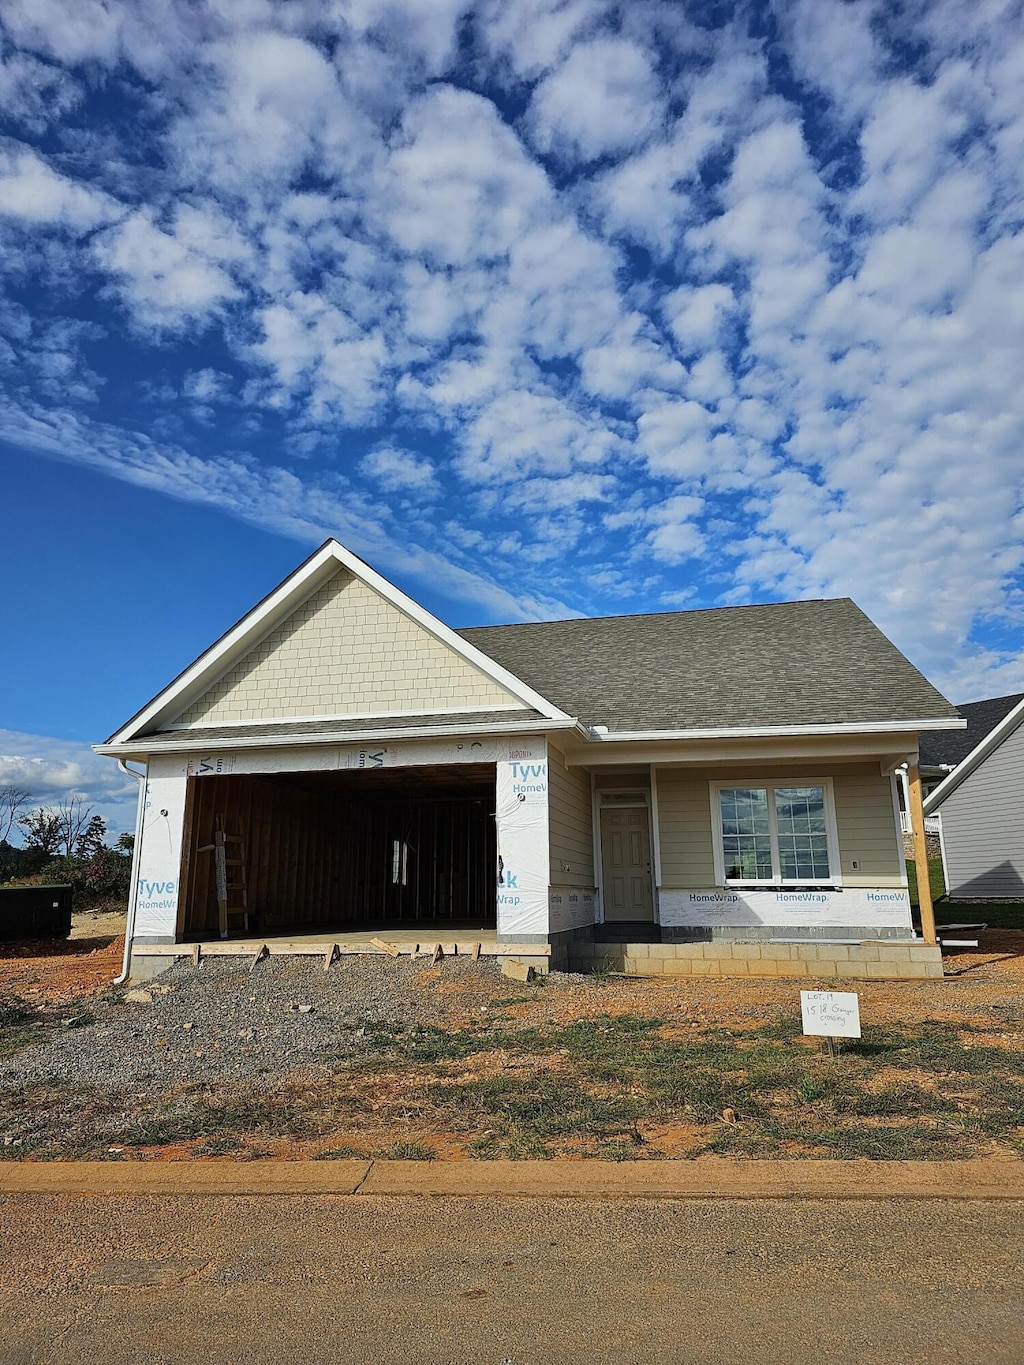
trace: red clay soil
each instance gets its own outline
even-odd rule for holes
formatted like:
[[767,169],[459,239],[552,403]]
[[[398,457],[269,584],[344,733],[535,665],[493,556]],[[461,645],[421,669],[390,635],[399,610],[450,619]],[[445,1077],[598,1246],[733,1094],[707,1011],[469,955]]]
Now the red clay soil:
[[62,1004],[101,993],[120,974],[124,944],[123,935],[113,939],[104,936],[92,938],[72,938],[67,940],[27,941],[0,945],[0,995],[11,994],[36,1003]]

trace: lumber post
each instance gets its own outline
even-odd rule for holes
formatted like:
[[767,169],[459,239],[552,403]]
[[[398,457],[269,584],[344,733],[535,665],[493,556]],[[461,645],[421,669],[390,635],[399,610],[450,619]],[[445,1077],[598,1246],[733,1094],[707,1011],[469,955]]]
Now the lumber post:
[[252,972],[263,958],[268,955],[269,950],[265,942],[259,946],[253,957],[250,967],[250,972]]
[[908,783],[911,827],[917,880],[922,933],[925,943],[937,944],[934,910],[931,894],[925,832],[922,790],[919,761],[908,763]]
[[323,967],[325,973],[328,973],[332,964],[338,948],[337,944],[333,942],[327,946],[324,954]]

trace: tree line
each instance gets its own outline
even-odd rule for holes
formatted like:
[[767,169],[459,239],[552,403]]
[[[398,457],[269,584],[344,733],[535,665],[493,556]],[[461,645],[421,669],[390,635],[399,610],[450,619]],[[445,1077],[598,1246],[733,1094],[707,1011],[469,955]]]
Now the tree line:
[[[30,791],[10,783],[0,787],[0,884],[71,884],[76,908],[88,908],[103,904],[127,903],[134,836],[125,833],[108,845],[106,823],[80,793],[72,793],[52,806],[34,805]],[[20,833],[21,846],[13,845],[10,838]]]

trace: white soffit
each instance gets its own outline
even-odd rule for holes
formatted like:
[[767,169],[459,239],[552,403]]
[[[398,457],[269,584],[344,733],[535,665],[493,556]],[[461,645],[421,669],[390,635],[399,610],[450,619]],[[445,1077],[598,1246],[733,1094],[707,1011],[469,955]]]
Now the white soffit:
[[342,566],[435,638],[525,704],[549,720],[568,721],[571,717],[466,641],[334,539],[329,540],[311,556],[122,727],[99,750],[126,743],[141,732],[164,723],[223,675],[231,666]]

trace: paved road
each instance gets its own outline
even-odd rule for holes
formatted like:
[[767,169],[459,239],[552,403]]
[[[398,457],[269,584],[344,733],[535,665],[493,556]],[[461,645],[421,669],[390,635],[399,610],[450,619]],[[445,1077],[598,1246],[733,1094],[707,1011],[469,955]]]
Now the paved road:
[[426,1365],[575,1365],[736,1362],[847,1365],[1024,1362],[1024,1203],[749,1201],[568,1201],[347,1197],[116,1197],[13,1194],[0,1200],[0,1365],[199,1362],[203,1365],[319,1365],[326,1362]]

